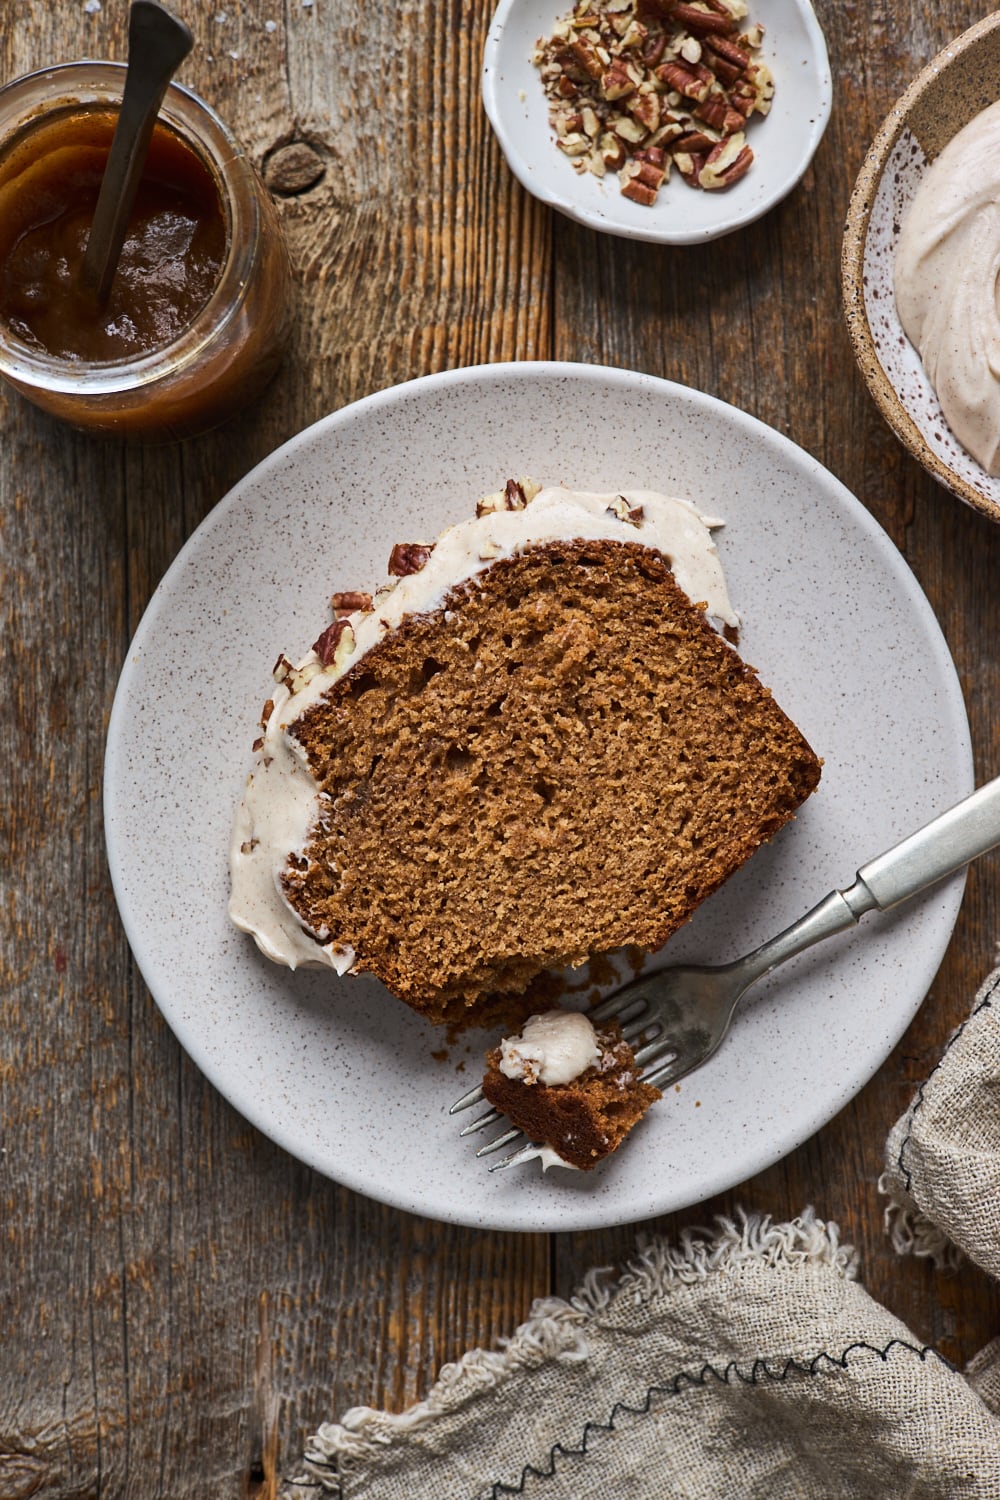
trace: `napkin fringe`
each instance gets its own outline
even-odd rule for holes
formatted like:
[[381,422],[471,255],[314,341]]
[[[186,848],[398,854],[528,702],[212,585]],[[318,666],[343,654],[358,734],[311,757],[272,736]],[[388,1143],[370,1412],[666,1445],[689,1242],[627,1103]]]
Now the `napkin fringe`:
[[914,1201],[887,1172],[878,1179],[878,1192],[888,1200],[883,1215],[883,1226],[894,1251],[901,1256],[911,1255],[929,1259],[936,1269],[946,1271],[957,1271],[966,1260],[964,1252],[931,1220],[922,1213]]
[[[775,1225],[769,1216],[738,1211],[734,1218],[717,1216],[714,1229],[687,1229],[673,1245],[658,1237],[639,1240],[638,1252],[616,1280],[610,1267],[591,1270],[568,1302],[552,1296],[535,1300],[527,1320],[495,1351],[472,1349],[456,1362],[445,1365],[427,1398],[397,1415],[366,1407],[351,1408],[338,1423],[323,1424],[308,1440],[303,1458],[312,1480],[332,1489],[358,1462],[496,1387],[518,1371],[550,1361],[575,1362],[588,1357],[587,1326],[621,1296],[634,1303],[647,1303],[676,1283],[692,1284],[756,1261],[794,1269],[813,1264],[827,1265],[847,1280],[857,1278],[857,1256],[852,1246],[841,1245],[838,1225],[820,1220],[810,1206],[794,1221]],[[722,1372],[707,1364],[699,1372],[682,1372],[674,1383],[676,1388],[715,1380],[756,1383],[762,1379],[785,1379],[793,1369],[814,1373],[822,1364],[843,1364],[850,1350],[836,1356],[820,1352],[813,1361],[776,1360],[774,1369],[760,1359],[747,1374],[731,1364]],[[886,1359],[888,1351],[860,1343],[852,1347],[870,1349]],[[649,1388],[642,1411],[647,1410],[658,1388]],[[615,1411],[633,1410],[620,1404]]]

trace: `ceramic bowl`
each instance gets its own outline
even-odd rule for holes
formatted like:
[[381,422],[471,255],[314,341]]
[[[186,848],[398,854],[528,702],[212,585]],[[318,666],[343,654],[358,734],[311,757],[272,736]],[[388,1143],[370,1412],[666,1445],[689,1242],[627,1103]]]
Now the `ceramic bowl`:
[[953,136],[984,108],[996,101],[1000,71],[1000,11],[975,24],[939,54],[920,73],[889,112],[867,154],[852,195],[842,249],[842,285],[847,326],[862,373],[884,417],[904,445],[937,480],[973,508],[993,520],[1000,521],[1000,477],[992,476],[953,437],[915,349],[905,336],[896,311],[893,288],[893,263],[902,221],[927,168]]
[[746,136],[756,155],[750,171],[731,187],[717,192],[693,189],[674,171],[650,208],[623,198],[614,171],[601,180],[589,173],[577,173],[558,145],[548,121],[548,104],[532,56],[537,40],[551,35],[554,23],[573,10],[573,0],[502,0],[491,23],[484,54],[482,85],[483,104],[511,170],[529,192],[570,218],[593,229],[635,240],[674,245],[704,243],[752,223],[783,199],[802,178],[823,135],[831,110],[832,86],[825,39],[808,0],[751,0],[747,23],[762,23],[765,34],[761,55],[776,79],[774,100],[767,118],[754,117]]

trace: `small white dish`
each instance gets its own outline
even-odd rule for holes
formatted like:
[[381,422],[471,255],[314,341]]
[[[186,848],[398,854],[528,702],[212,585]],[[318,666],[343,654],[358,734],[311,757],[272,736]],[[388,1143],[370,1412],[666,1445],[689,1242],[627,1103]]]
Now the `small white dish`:
[[749,172],[730,188],[711,192],[692,188],[674,171],[650,208],[623,198],[614,171],[601,180],[588,172],[579,174],[558,146],[548,119],[548,103],[532,56],[537,40],[550,35],[555,21],[572,11],[574,0],[502,0],[492,20],[484,52],[482,90],[484,106],[511,170],[529,192],[570,218],[593,229],[626,238],[670,245],[696,244],[715,239],[756,221],[786,196],[803,176],[822,138],[832,107],[832,82],[824,37],[809,0],[751,0],[747,23],[760,22],[766,30],[761,55],[775,77],[775,95],[770,113],[763,119],[755,117],[746,134],[756,156]]
[[435,374],[373,395],[307,429],[257,467],[204,519],[157,588],[129,650],[112,711],[105,770],[105,815],[110,868],[126,932],[151,994],[191,1058],[241,1113],[295,1156],[339,1182],[402,1209],[478,1227],[536,1231],[596,1228],[682,1209],[752,1176],[798,1145],[848,1102],[881,1064],[924,999],[948,943],[963,891],[962,876],[792,962],[754,990],[719,1055],[654,1107],[621,1151],[591,1174],[526,1169],[490,1175],[447,1108],[479,1075],[487,1039],[476,1033],[435,1062],[445,1038],[370,979],[273,965],[227,919],[229,835],[276,655],[301,656],[327,619],[330,591],[382,582],[392,543],[431,535],[471,513],[477,498],[518,473],[584,488],[652,487],[689,497],[725,521],[717,542],[732,596],[743,617],[742,650],[825,761],[821,785],[793,822],[703,906],[657,961],[725,961],[777,932],[877,854],[973,789],[968,724],[954,667],[931,608],[899,553],[863,506],[823,467],[779,433],[712,397],[639,373],[574,364],[512,363]]

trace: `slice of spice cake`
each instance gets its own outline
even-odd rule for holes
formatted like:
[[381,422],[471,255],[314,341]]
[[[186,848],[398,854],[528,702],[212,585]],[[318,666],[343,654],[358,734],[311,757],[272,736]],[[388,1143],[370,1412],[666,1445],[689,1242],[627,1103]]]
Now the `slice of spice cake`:
[[435,543],[396,547],[390,565],[397,584],[379,596],[334,596],[339,615],[298,668],[283,658],[233,835],[231,916],[271,958],[289,965],[328,964],[340,973],[366,971],[435,1023],[482,1019],[488,996],[522,993],[536,975],[627,946],[654,951],[764,842],[776,833],[819,782],[820,763],[796,727],[707,615],[736,632],[709,524],[688,503],[647,492],[595,496],[513,482]]

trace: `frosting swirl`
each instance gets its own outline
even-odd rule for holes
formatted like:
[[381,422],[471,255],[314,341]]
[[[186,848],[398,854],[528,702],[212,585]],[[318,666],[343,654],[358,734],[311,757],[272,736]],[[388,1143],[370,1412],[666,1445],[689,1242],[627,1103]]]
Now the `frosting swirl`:
[[953,138],[926,171],[903,223],[894,264],[895,303],[903,329],[917,350],[952,433],[990,474],[1000,473],[1000,153],[1000,101],[980,113]]

